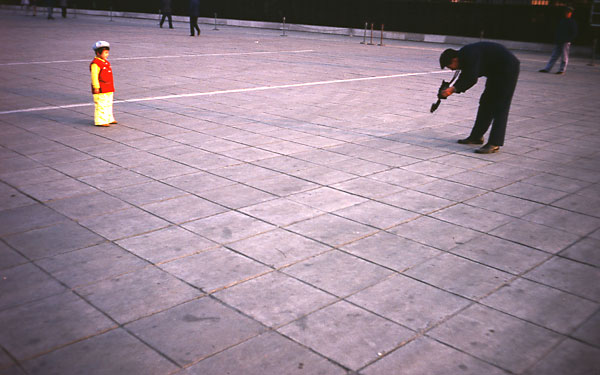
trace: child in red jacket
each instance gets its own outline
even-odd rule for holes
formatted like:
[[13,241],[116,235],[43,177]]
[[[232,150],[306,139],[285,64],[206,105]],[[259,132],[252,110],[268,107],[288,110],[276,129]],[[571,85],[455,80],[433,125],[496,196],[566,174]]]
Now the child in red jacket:
[[92,86],[92,90],[95,107],[94,124],[97,126],[109,126],[118,122],[114,120],[113,112],[113,99],[114,89],[113,76],[111,66],[107,59],[109,55],[110,45],[107,41],[98,41],[93,46],[96,56],[90,65]]

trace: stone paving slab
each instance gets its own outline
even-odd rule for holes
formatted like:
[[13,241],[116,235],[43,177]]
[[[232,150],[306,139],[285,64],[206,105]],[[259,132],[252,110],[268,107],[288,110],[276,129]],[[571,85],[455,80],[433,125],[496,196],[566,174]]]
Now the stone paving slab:
[[[158,28],[155,20],[79,16],[51,21],[3,9],[0,13],[2,52],[0,59],[0,299],[0,374],[319,374],[323,375],[466,374],[588,375],[600,372],[600,136],[597,91],[600,69],[573,57],[564,76],[537,73],[549,56],[518,50],[522,70],[510,113],[506,145],[495,155],[474,155],[474,147],[456,144],[471,128],[484,82],[444,102],[435,114],[428,113],[440,82],[452,75],[439,69],[438,56],[448,45],[389,40],[385,47],[360,45],[359,38],[292,32],[284,39],[279,31],[224,26],[218,31],[202,24],[202,37],[190,38],[184,23],[171,30]],[[107,128],[94,128],[88,65],[92,58],[91,45],[98,39],[109,40],[116,87],[115,115],[120,124]]]
[[133,374],[152,373],[169,373],[177,371],[177,366],[143,343],[136,337],[121,328],[117,328],[103,334],[94,336],[87,339],[51,352],[45,355],[27,361],[22,365],[28,374],[46,374],[85,373],[91,374],[114,373],[129,373]]
[[[50,351],[82,338],[95,335],[116,327],[117,325],[102,313],[75,294],[70,292],[60,294],[16,307],[11,309],[3,310],[0,316],[0,321],[3,327],[1,338],[3,347],[16,359],[23,360],[33,357],[37,354]],[[28,322],[25,326],[21,322]],[[68,326],[68,331],[64,328]]]

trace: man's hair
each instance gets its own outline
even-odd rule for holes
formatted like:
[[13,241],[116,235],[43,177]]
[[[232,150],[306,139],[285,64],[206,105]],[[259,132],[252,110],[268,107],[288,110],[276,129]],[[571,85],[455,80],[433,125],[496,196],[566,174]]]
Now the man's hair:
[[440,56],[439,60],[440,64],[440,68],[443,69],[451,63],[452,59],[458,57],[458,51],[453,49],[446,49]]

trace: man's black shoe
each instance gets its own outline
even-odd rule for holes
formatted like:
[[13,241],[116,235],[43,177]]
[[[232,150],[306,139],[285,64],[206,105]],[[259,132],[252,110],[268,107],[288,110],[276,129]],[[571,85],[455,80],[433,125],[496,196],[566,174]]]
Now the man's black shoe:
[[563,75],[564,73],[564,71],[559,71],[554,74],[558,75]]
[[542,69],[537,72],[548,73],[549,73],[549,71],[545,69]]
[[479,139],[477,139],[467,138],[458,140],[457,142],[460,144],[473,144],[477,145],[482,144],[484,143],[484,139],[483,137]]
[[498,152],[500,147],[498,146],[492,145],[488,143],[489,144],[487,144],[480,148],[475,150],[475,153],[484,154],[489,154],[493,153]]

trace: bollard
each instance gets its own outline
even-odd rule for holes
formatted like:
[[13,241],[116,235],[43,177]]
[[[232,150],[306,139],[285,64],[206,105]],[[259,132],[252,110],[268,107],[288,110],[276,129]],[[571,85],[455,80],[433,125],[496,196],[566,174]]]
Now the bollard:
[[109,10],[110,18],[110,22],[113,22],[112,15],[112,6],[110,6]]
[[371,23],[371,27],[370,42],[369,41],[368,45],[372,45],[374,44],[373,41],[373,23]]
[[366,41],[366,37],[368,24],[369,23],[365,22],[364,31],[363,41],[359,43],[362,44],[367,44]]
[[217,13],[214,13],[214,29],[212,30],[217,30],[217,31],[219,30],[217,26]]
[[483,41],[484,37],[484,30],[481,30],[480,33],[480,41]]
[[73,6],[73,18],[76,18],[77,10],[77,3],[74,3]]
[[384,46],[383,40],[384,26],[382,23],[381,28],[380,43],[377,45],[381,46]]
[[282,29],[283,32],[281,36],[285,37],[286,36],[287,36],[285,32],[285,30],[286,18],[284,17],[283,16]]
[[160,8],[158,11],[158,17],[159,25],[160,27],[160,23],[162,16],[162,11]]

